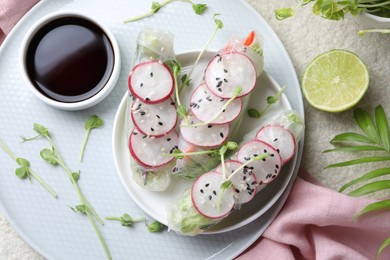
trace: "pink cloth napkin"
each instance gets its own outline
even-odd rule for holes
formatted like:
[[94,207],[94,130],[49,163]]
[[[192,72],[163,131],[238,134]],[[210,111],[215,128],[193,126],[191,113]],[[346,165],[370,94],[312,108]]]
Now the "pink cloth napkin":
[[[261,238],[257,241],[238,258],[239,260],[268,259],[355,259],[374,259],[378,248],[390,233],[390,211],[365,215],[352,222],[352,217],[373,200],[353,198],[325,188],[318,184],[305,172],[301,171],[282,210]],[[0,0],[0,45],[17,21],[39,0],[26,0],[22,1],[8,0]],[[390,259],[390,248],[386,248],[379,259]]]
[[[310,175],[301,170],[301,171],[283,208],[277,217],[259,240],[236,259],[242,260],[265,259],[333,259],[375,259],[377,250],[383,242],[390,234],[390,211],[378,212],[360,216],[357,220],[353,221],[353,216],[374,200],[350,197],[319,185]],[[390,247],[383,250],[379,259],[390,259]]]
[[30,8],[36,4],[40,0],[26,0],[22,1],[12,0],[0,0],[0,45],[11,30],[19,20]]

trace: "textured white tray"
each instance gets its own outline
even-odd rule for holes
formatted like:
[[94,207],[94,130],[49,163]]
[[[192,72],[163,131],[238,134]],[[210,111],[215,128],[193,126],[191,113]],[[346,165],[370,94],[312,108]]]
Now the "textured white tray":
[[[160,10],[154,17],[126,25],[121,22],[125,19],[149,10],[151,1],[79,1],[59,0],[57,1],[42,1],[23,18],[3,44],[0,50],[0,138],[19,156],[29,159],[34,170],[53,186],[60,196],[56,201],[35,181],[21,181],[14,175],[15,163],[4,153],[0,151],[0,205],[7,218],[22,237],[45,257],[52,259],[104,259],[104,253],[95,234],[86,217],[72,212],[68,207],[77,204],[77,197],[67,178],[61,169],[48,165],[39,158],[39,151],[48,145],[44,140],[21,144],[19,135],[31,136],[35,134],[32,129],[34,121],[40,123],[48,127],[64,158],[72,170],[81,170],[80,186],[101,216],[120,215],[126,212],[135,217],[146,215],[129,197],[117,176],[111,148],[112,127],[116,110],[127,88],[127,76],[135,46],[135,36],[144,25],[167,29],[175,34],[175,51],[179,53],[187,50],[198,49],[204,44],[214,28],[213,13],[220,13],[225,26],[213,42],[211,48],[216,49],[234,35],[242,36],[255,28],[264,35],[265,69],[280,85],[287,85],[286,94],[293,108],[303,113],[302,100],[298,82],[291,62],[284,48],[275,34],[262,18],[243,1],[231,0],[210,2],[207,14],[200,16],[194,15],[189,4],[178,2]],[[87,12],[105,22],[116,37],[121,48],[122,62],[122,71],[116,88],[105,101],[90,109],[79,112],[66,112],[57,110],[47,106],[34,97],[25,86],[20,76],[19,57],[21,39],[30,26],[42,16],[54,11],[66,9]],[[125,228],[116,222],[107,222],[101,229],[114,259],[132,258],[143,259],[225,259],[235,257],[257,239],[269,224],[282,205],[292,183],[278,202],[265,214],[250,224],[234,231],[221,234],[193,237],[181,237],[172,232],[157,234],[148,233],[142,223],[131,228]],[[79,147],[84,134],[83,124],[92,113],[101,116],[105,122],[105,127],[92,132],[86,151],[83,164],[77,161]],[[302,150],[301,141],[298,165]],[[297,168],[292,175],[296,175]]]

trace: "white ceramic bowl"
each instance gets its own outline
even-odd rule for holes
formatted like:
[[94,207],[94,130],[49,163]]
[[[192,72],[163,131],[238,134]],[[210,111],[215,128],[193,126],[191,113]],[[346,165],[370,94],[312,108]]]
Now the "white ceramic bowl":
[[390,29],[390,18],[388,18],[382,17],[367,13],[363,13],[355,17],[358,19],[359,23],[363,25],[365,27],[360,29]]
[[[97,19],[83,13],[72,11],[60,11],[58,12],[52,13],[38,20],[29,30],[26,34],[22,42],[21,49],[21,72],[27,86],[40,100],[53,107],[64,110],[80,110],[88,108],[98,103],[108,96],[115,86],[120,73],[120,63],[121,65],[119,47],[115,38],[111,31],[101,22]],[[98,83],[101,87],[99,91],[92,94],[82,99],[73,101],[57,99],[47,94],[44,94],[44,91],[40,90],[36,82],[29,73],[32,69],[27,66],[27,56],[29,48],[31,48],[31,42],[36,34],[45,26],[54,21],[62,18],[79,19],[85,20],[99,27],[108,39],[110,43],[112,51],[112,59],[107,61],[108,66],[112,67],[111,74],[109,69],[105,70],[103,79]],[[93,70],[92,66],[90,69]]]

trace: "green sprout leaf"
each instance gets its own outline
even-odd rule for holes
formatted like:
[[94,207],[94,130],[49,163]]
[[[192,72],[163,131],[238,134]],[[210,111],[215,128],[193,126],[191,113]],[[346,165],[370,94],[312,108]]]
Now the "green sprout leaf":
[[247,110],[247,113],[249,117],[254,118],[260,118],[261,114],[259,111],[253,108],[251,108]]
[[292,8],[288,7],[289,8],[280,8],[275,10],[275,15],[276,19],[281,20],[283,20],[290,17],[294,16],[294,10]]
[[52,149],[46,148],[42,150],[41,150],[40,154],[41,158],[48,162],[49,163],[53,165],[59,164],[58,163],[58,159],[55,157],[54,152]]
[[205,4],[196,4],[189,0],[166,0],[166,1],[159,3],[161,2],[152,2],[151,9],[147,12],[141,15],[125,20],[124,23],[127,23],[136,21],[152,16],[156,13],[163,7],[175,1],[179,1],[187,3],[190,3],[195,14],[200,15],[202,15],[207,9],[207,5]]
[[147,230],[152,233],[160,232],[164,230],[165,228],[166,230],[166,226],[161,223],[157,221],[153,221],[152,223],[148,224],[147,225]]
[[93,129],[102,127],[104,124],[103,120],[99,117],[97,115],[93,115],[89,118],[88,118],[84,125],[85,133],[85,135],[83,141],[81,145],[79,159],[80,163],[82,160],[83,156],[88,139],[91,131]]
[[286,87],[287,86],[283,86],[277,94],[273,96],[269,96],[266,98],[267,104],[265,108],[260,112],[257,110],[253,108],[248,109],[247,112],[249,117],[254,118],[259,118],[269,111],[272,105],[278,102]]
[[192,7],[195,13],[199,15],[200,15],[204,14],[207,9],[207,4],[192,4]]
[[22,167],[30,167],[30,162],[27,160],[23,158],[17,158],[16,161],[17,164]]
[[125,213],[120,217],[118,217],[112,216],[104,218],[107,220],[111,220],[120,221],[122,226],[129,227],[133,225],[134,223],[142,221],[145,221],[145,218],[134,218],[129,215],[130,214]]
[[71,207],[71,209],[75,212],[79,212],[86,215],[87,213],[87,207],[85,205],[81,204],[82,205],[76,205],[75,207]]
[[15,171],[16,177],[17,175],[20,179],[24,179],[28,177],[29,177],[29,171],[27,167],[19,167],[21,168],[17,168]]

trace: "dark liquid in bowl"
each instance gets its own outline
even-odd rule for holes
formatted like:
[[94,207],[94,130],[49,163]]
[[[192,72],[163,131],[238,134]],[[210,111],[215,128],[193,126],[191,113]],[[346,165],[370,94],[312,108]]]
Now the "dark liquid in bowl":
[[71,17],[69,18],[61,18],[50,22],[41,28],[32,39],[26,57],[26,63],[29,76],[31,81],[41,93],[52,99],[63,102],[77,102],[87,99],[96,94],[102,89],[107,82],[112,72],[114,63],[114,57],[112,45],[108,38],[101,28],[89,21],[78,17]]

